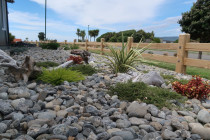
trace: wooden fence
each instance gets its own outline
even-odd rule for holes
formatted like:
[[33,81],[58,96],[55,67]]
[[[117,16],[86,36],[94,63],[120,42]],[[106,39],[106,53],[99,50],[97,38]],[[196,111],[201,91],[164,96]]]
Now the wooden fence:
[[[160,50],[158,49],[170,50],[174,50],[177,52],[177,56],[168,56],[155,54],[151,54],[143,53],[142,56],[147,59],[157,60],[160,61],[172,63],[176,64],[176,69],[175,71],[179,73],[186,73],[186,66],[191,66],[203,68],[210,69],[210,61],[206,60],[194,59],[188,58],[188,51],[195,51],[210,52],[210,43],[190,43],[190,34],[182,34],[180,35],[179,36],[179,43],[151,43],[153,44],[147,43],[141,43],[139,46],[139,43],[133,43],[133,38],[131,37],[128,38],[127,47],[128,51],[132,48],[142,48],[150,44],[149,50],[150,49],[155,49]],[[87,50],[96,50],[100,51],[103,56],[105,52],[109,52],[111,51],[105,47],[109,46],[113,46],[118,47],[122,46],[122,43],[117,43],[105,42],[104,38],[101,38],[101,42],[88,42],[88,39],[84,42],[76,42],[76,38],[73,42],[67,42],[66,40],[63,42],[59,42],[57,43],[64,44],[76,44],[80,46],[80,48]],[[38,44],[37,40],[36,42],[32,42]]]

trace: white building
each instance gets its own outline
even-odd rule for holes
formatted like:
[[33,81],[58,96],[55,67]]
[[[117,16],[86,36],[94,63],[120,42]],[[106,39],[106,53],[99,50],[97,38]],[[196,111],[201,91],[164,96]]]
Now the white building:
[[5,46],[9,44],[9,32],[8,17],[7,2],[13,3],[15,1],[13,0],[0,0],[0,46],[4,45]]

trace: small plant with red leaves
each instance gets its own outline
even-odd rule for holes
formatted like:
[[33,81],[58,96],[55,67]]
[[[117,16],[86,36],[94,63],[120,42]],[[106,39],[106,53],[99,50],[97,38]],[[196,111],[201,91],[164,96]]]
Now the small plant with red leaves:
[[196,75],[194,76],[193,76],[191,81],[190,81],[186,84],[182,84],[176,81],[172,83],[172,86],[175,91],[180,94],[189,98],[190,99],[191,99],[195,98],[200,100],[205,99],[207,98],[210,93],[210,84],[209,86],[208,82],[203,81],[201,77]]
[[76,64],[82,64],[83,59],[81,58],[83,57],[77,56],[71,56],[66,60],[68,61],[73,60],[73,63]]

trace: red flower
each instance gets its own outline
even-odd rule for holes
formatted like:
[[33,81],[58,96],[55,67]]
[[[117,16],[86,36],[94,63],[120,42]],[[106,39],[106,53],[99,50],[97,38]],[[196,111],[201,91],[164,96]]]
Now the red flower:
[[199,99],[199,100],[207,98],[210,93],[210,85],[206,82],[204,82],[200,76],[196,76],[196,74],[188,83],[184,85],[176,81],[173,83],[172,84],[173,89],[178,93],[184,96],[186,96],[191,99],[194,98]]
[[71,56],[66,60],[68,61],[73,60],[74,64],[81,64],[83,60],[80,56]]

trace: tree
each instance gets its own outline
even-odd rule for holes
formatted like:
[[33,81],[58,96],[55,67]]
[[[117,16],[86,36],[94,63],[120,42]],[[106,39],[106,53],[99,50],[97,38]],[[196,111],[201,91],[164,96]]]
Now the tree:
[[95,37],[97,37],[99,33],[99,30],[97,29],[95,30],[89,30],[90,40],[91,42],[91,37],[94,37],[94,41],[95,41]]
[[78,37],[78,41],[79,43],[79,39],[81,32],[79,28],[77,28],[77,32],[76,33]]
[[90,42],[91,40],[91,39],[93,36],[94,35],[93,30],[89,30]]
[[9,43],[12,43],[15,38],[15,36],[10,33],[9,34]]
[[29,38],[27,36],[25,40],[27,41],[25,42],[28,42]]
[[86,36],[85,30],[81,30],[80,35],[82,38],[83,43],[84,42],[85,34]]
[[45,36],[44,32],[39,32],[38,36],[39,40],[40,41],[44,41]]
[[[182,32],[188,33],[190,34],[192,39],[195,40],[199,40],[201,44],[202,43],[209,43],[210,41],[210,5],[210,1],[208,0],[197,0],[197,2],[193,4],[193,5],[190,11],[183,13],[182,14],[182,20],[181,18],[178,22],[182,28]],[[199,54],[198,58],[201,59],[202,52],[199,52]]]

